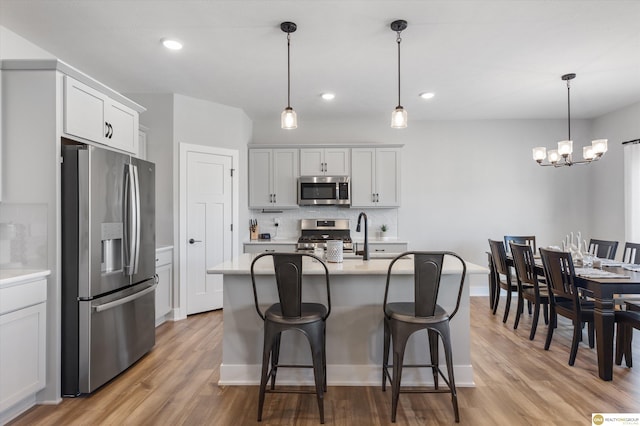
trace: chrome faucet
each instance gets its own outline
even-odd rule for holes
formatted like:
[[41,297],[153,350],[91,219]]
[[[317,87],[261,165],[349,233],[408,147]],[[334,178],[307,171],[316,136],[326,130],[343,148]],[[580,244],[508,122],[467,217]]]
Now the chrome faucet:
[[363,260],[369,260],[368,234],[368,220],[367,215],[363,212],[361,212],[358,217],[356,232],[361,232],[361,220],[363,216],[364,218],[364,247],[362,252]]

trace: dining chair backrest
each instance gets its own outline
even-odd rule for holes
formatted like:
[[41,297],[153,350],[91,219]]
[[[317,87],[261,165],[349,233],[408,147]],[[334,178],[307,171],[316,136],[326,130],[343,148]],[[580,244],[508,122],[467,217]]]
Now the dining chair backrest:
[[303,258],[308,257],[317,260],[324,269],[325,277],[327,306],[328,312],[325,318],[329,315],[331,308],[329,281],[329,274],[328,269],[322,260],[311,254],[303,253],[263,253],[255,257],[251,265],[251,275],[254,294],[255,307],[259,315],[264,320],[264,313],[261,311],[258,299],[258,291],[256,285],[256,279],[255,266],[259,259],[269,256],[273,259],[275,278],[279,301],[283,317],[292,319],[296,318],[300,318],[302,309],[302,284]]
[[571,253],[545,249],[541,248],[540,253],[549,290],[556,299],[560,298],[572,301],[576,310],[579,310],[579,296],[574,283],[575,272]]
[[511,273],[510,268],[507,267],[506,258],[506,254],[505,247],[502,241],[488,239],[493,263],[497,273],[507,276],[510,281]]
[[449,318],[453,317],[459,309],[466,272],[466,264],[460,256],[453,252],[441,251],[409,251],[400,254],[390,262],[388,269],[383,307],[383,311],[386,311],[390,284],[394,266],[398,261],[406,260],[407,256],[413,256],[414,280],[414,304],[415,308],[414,312],[417,317],[429,317],[434,315],[436,308],[440,286],[443,266],[445,258],[452,258],[461,264],[461,271],[456,304],[454,309],[449,314]]
[[534,255],[537,251],[536,242],[536,236],[523,236],[505,235],[504,237],[505,247],[508,253],[510,250],[510,242],[514,242],[518,244],[524,244],[528,245],[532,248]]
[[517,278],[519,285],[524,284],[529,284],[537,287],[538,285],[537,275],[535,271],[535,264],[534,253],[530,245],[511,242],[510,246]]
[[604,259],[615,259],[618,243],[617,241],[601,240],[595,239],[591,239],[589,245],[589,253],[593,254],[599,258]]
[[626,263],[640,264],[640,243],[634,243],[626,242],[625,244],[622,261]]

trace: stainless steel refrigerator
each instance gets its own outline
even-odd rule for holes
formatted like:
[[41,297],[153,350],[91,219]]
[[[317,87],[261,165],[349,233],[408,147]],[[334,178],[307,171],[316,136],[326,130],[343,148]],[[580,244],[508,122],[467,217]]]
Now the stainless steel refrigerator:
[[91,393],[129,367],[150,350],[155,344],[155,180],[155,165],[131,156],[92,146],[64,143],[62,149],[62,385],[62,395],[69,396]]

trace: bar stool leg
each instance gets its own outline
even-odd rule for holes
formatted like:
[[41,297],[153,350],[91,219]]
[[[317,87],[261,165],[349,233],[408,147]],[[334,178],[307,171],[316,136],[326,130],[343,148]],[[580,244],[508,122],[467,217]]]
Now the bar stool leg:
[[436,390],[439,388],[439,376],[438,372],[439,360],[439,341],[438,334],[435,330],[428,329],[429,345],[432,368],[433,379],[434,381],[434,386]]
[[383,357],[382,380],[382,391],[386,391],[386,386],[388,366],[390,347],[390,343],[391,339],[389,325],[389,321],[385,316],[384,323],[384,340]]

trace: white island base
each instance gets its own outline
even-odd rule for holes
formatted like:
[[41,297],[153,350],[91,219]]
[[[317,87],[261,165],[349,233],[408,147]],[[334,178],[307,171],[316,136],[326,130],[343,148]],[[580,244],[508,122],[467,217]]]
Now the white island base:
[[[341,263],[327,263],[330,273],[332,311],[327,321],[327,380],[329,385],[368,386],[381,385],[383,345],[383,320],[382,305],[389,259],[373,259],[365,262],[360,259],[346,259]],[[258,385],[260,380],[263,337],[263,323],[256,312],[250,275],[250,264],[256,254],[243,254],[233,260],[209,269],[208,273],[224,275],[223,332],[223,354],[219,385]],[[451,322],[456,386],[474,387],[473,372],[470,357],[469,274],[488,274],[487,268],[467,263],[467,275],[459,311]],[[283,333],[280,352],[280,364],[311,364],[309,345],[305,337],[296,330]],[[304,266],[303,300],[324,300],[324,271],[318,263],[305,258]],[[401,274],[393,279],[388,301],[412,300],[413,292],[412,260],[407,258],[393,268]],[[459,267],[453,263],[444,267],[441,284],[440,304],[450,312],[454,307],[458,289]],[[266,258],[258,272],[257,285],[260,301],[265,307],[277,300],[271,258]],[[430,363],[426,330],[410,337],[405,354],[405,365]],[[283,368],[278,371],[277,384],[313,385],[312,370]],[[402,386],[432,385],[434,380],[429,368],[407,368],[403,370]],[[441,347],[440,356],[441,370],[446,371],[444,354]]]

